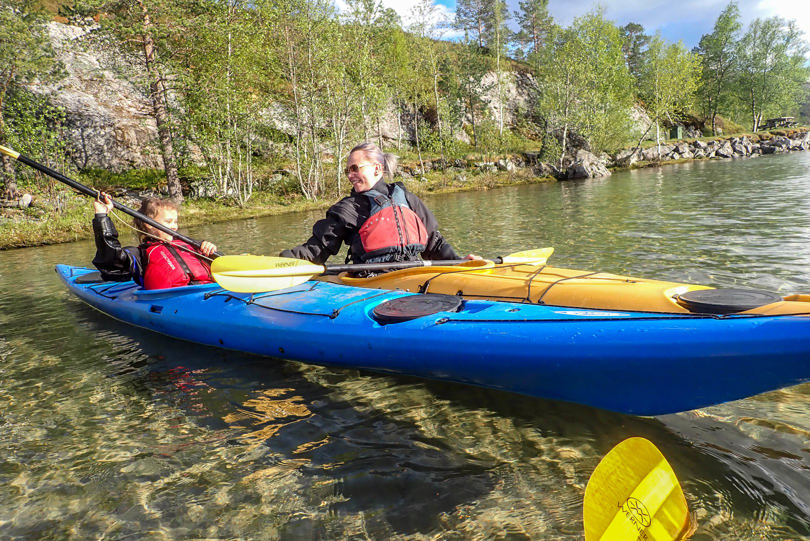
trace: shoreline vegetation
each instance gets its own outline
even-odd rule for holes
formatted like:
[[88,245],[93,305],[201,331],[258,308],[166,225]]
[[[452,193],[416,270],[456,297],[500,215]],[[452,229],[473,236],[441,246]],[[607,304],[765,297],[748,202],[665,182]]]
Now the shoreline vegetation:
[[[88,198],[53,180],[45,183],[45,188],[36,189],[27,198],[24,194],[18,207],[0,207],[0,250],[33,247],[92,239],[92,203]],[[800,127],[794,129],[719,137],[671,141],[658,145],[647,143],[644,148],[627,149],[616,154],[616,158],[605,159],[609,172],[648,167],[657,167],[690,161],[714,159],[731,159],[810,149],[810,130]],[[406,162],[400,166],[396,180],[403,181],[408,189],[421,196],[429,194],[481,190],[524,184],[565,181],[552,175],[547,164],[533,162],[533,153],[525,152],[487,160],[483,159],[462,161],[458,160],[445,169],[427,167],[422,171]],[[184,227],[327,208],[345,194],[312,201],[299,196],[281,195],[272,191],[255,191],[249,202],[241,207],[223,198],[187,198],[180,209]],[[165,180],[158,191],[116,184],[114,179],[99,183],[81,176],[79,181],[107,191],[121,203],[132,208],[138,208],[141,198],[152,195],[167,196]]]
[[[0,86],[0,143],[94,188],[105,190],[126,207],[138,207],[140,197],[156,194],[181,202],[185,226],[327,207],[348,191],[343,160],[353,142],[372,141],[401,155],[400,179],[417,194],[486,189],[507,185],[609,176],[611,171],[699,159],[744,157],[810,148],[810,135],[797,126],[810,124],[809,44],[795,21],[774,17],[748,22],[735,1],[729,2],[693,51],[647,32],[639,23],[618,26],[598,7],[562,27],[542,2],[524,2],[511,14],[504,2],[458,1],[453,19],[441,21],[431,0],[419,3],[413,24],[378,2],[348,2],[349,10],[336,10],[329,1],[261,1],[240,5],[163,0],[133,10],[128,2],[13,0],[0,16],[10,47],[0,47],[0,65],[10,74]],[[4,154],[0,168],[0,250],[90,239],[90,203]],[[465,35],[464,40],[443,40],[449,27]],[[514,15],[515,33],[506,21]]]

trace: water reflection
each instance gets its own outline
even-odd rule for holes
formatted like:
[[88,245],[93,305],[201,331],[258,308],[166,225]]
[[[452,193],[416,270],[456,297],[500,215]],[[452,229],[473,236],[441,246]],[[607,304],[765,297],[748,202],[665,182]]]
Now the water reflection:
[[[0,538],[65,538],[434,539],[582,539],[581,509],[585,483],[601,457],[623,437],[644,436],[656,443],[674,467],[700,525],[695,539],[810,539],[810,436],[810,384],[688,413],[646,419],[463,386],[306,365],[195,346],[120,324],[70,298],[51,270],[55,263],[87,264],[92,257],[92,242],[0,253],[0,496]],[[810,213],[808,193],[810,153],[632,171],[604,179],[425,197],[457,250],[495,256],[530,248],[554,246],[553,265],[723,286],[742,285],[786,292],[810,291],[808,280]],[[226,253],[274,254],[305,239],[321,211],[204,226],[187,231],[192,237],[213,238]]]

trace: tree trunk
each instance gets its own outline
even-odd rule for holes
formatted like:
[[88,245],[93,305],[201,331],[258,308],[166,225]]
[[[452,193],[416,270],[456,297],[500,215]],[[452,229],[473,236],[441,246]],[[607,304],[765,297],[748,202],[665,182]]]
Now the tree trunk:
[[415,129],[415,140],[420,163],[420,167],[423,175],[424,175],[425,171],[421,149],[420,141],[419,136],[419,124],[418,120],[419,116],[418,109],[415,101],[413,104],[414,117]]
[[150,96],[159,137],[169,193],[169,197],[176,202],[183,202],[183,197],[177,167],[174,154],[172,138],[162,79],[155,66],[156,56],[155,45],[151,30],[152,26],[148,10],[142,0],[138,0],[142,15],[144,31],[143,40],[143,48],[146,67],[149,78]]
[[441,113],[440,110],[440,101],[438,85],[438,79],[439,75],[438,71],[434,71],[433,82],[434,80],[434,97],[436,110],[438,134],[439,134],[442,170],[444,170],[446,163],[445,146]]

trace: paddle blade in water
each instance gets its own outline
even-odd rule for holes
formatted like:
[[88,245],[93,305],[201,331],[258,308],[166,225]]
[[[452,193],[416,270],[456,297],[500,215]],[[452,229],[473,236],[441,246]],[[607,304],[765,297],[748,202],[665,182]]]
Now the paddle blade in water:
[[535,249],[513,253],[501,258],[503,264],[519,264],[540,265],[544,265],[552,254],[554,250],[553,246],[545,248]]
[[586,541],[619,541],[634,540],[671,541],[683,539],[691,532],[689,513],[684,494],[672,468],[654,444],[644,438],[634,437],[621,442],[604,457],[591,476],[585,491],[583,515]]
[[308,280],[313,276],[324,272],[324,267],[302,260],[278,257],[247,255],[220,256],[213,261],[211,266],[212,276],[217,283],[226,290],[237,292],[251,292],[273,291],[300,284]]

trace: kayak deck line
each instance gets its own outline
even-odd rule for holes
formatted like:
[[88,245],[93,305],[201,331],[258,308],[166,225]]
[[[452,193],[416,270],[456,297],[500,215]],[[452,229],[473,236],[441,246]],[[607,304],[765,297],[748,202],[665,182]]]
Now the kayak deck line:
[[236,293],[221,289],[218,291],[207,293],[204,300],[211,298],[224,295],[233,299],[241,301],[246,305],[253,305],[265,309],[288,313],[303,315],[324,316],[334,319],[339,316],[344,309],[354,304],[367,301],[380,296],[386,295],[389,291],[384,291],[372,294],[364,298],[353,301],[336,308],[331,309],[331,313],[305,312],[298,310],[284,309],[279,307],[262,304],[261,300],[297,293],[314,291],[321,282],[312,282],[310,287],[302,290],[282,290],[278,292],[270,292],[259,294],[251,293],[249,298],[246,299],[241,297]]

